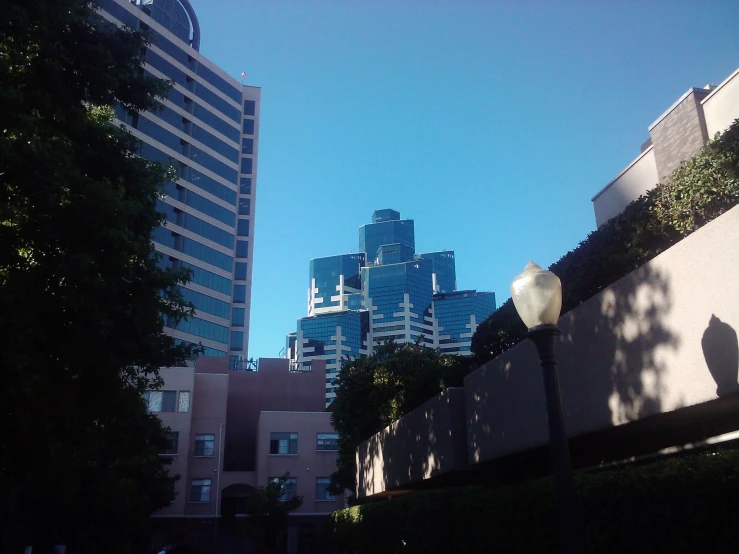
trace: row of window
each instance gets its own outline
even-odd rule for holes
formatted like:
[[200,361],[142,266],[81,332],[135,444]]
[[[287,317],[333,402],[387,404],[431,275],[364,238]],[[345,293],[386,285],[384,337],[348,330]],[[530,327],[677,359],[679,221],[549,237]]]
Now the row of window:
[[164,214],[168,221],[215,242],[227,248],[234,248],[234,235],[193,215],[160,200],[157,200],[157,211]]
[[198,242],[162,227],[158,227],[154,232],[153,237],[155,242],[196,258],[221,269],[228,271],[232,271],[233,265],[233,258],[230,256]]
[[[190,501],[196,503],[210,503],[212,495],[212,479],[191,479]],[[316,501],[334,501],[335,497],[328,490],[331,481],[330,477],[316,477]],[[297,493],[297,478],[291,477],[284,482],[279,501],[284,502],[289,500],[295,497]],[[278,482],[280,478],[275,477],[270,477],[270,481]]]
[[[270,435],[270,455],[298,455],[298,433],[288,432],[272,432]],[[318,433],[316,436],[316,444],[315,449],[319,451],[338,451],[338,433]]]
[[201,319],[197,317],[191,317],[187,320],[182,320],[177,324],[172,318],[168,318],[167,327],[178,330],[221,343],[226,343],[228,338],[228,327],[224,326]]
[[235,225],[236,214],[232,211],[211,201],[184,187],[175,183],[168,181],[165,185],[165,191],[168,196],[207,215],[232,227]]
[[193,290],[182,287],[179,288],[184,300],[193,304],[197,315],[198,312],[204,312],[228,320],[230,304],[226,302],[217,299]]

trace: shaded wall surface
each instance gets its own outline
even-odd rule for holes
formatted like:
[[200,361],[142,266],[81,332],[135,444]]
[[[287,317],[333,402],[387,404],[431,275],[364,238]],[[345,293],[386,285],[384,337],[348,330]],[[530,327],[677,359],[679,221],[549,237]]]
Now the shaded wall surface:
[[408,484],[465,468],[467,464],[464,397],[463,388],[450,388],[425,403],[360,445],[357,451],[357,497],[362,498],[402,487]]
[[[739,262],[739,207],[736,207],[559,319],[562,335],[558,348],[560,359],[560,378],[566,426],[570,437],[600,431],[717,399],[737,391],[737,358],[736,331],[739,327],[739,280],[735,277]],[[469,462],[478,463],[548,444],[548,434],[542,376],[536,351],[531,342],[526,340],[465,378]],[[660,438],[642,427],[640,432],[657,444]],[[621,454],[628,455],[628,443]]]
[[[576,468],[643,454],[739,429],[739,348],[737,338],[739,327],[739,207],[734,208],[559,319],[562,335],[558,342],[559,374],[565,420]],[[431,400],[362,444],[357,451],[357,479],[360,497],[416,486],[425,480],[439,480],[461,470],[490,478],[490,470],[531,477],[534,465],[540,473],[549,471],[548,428],[541,366],[534,344],[526,340],[467,376],[462,391],[452,389]],[[456,456],[460,435],[467,455]],[[464,420],[454,415],[462,403],[465,411]],[[454,396],[463,393],[463,403]]]
[[310,372],[289,372],[288,359],[260,359],[259,370],[255,372],[245,371],[230,372],[227,405],[227,424],[224,452],[224,471],[255,471],[257,429],[260,413],[264,411],[286,411],[319,412],[325,411],[325,361],[315,359]]

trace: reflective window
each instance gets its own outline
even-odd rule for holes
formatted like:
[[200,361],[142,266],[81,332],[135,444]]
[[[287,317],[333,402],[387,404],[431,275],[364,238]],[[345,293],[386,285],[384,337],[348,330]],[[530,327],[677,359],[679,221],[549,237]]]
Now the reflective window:
[[243,345],[244,333],[241,331],[231,331],[231,337],[230,350],[243,350]]
[[217,138],[196,124],[192,124],[192,137],[228,159],[236,163],[239,157],[238,150],[234,147]]
[[195,169],[185,164],[179,164],[179,174],[181,178],[191,183],[222,200],[223,200],[234,206],[236,202],[236,191]]
[[232,316],[232,325],[235,327],[243,327],[245,322],[245,308],[235,307],[234,306]]
[[194,438],[193,456],[204,457],[209,457],[214,456],[215,444],[215,434],[196,434]]
[[254,116],[255,114],[255,101],[253,100],[245,100],[244,103],[244,114],[247,115]]
[[195,61],[189,56],[188,52],[184,49],[185,45],[177,46],[162,35],[154,30],[149,31],[152,40],[152,44],[159,48],[174,59],[186,66],[190,67],[192,64],[191,60]]
[[253,119],[244,119],[243,124],[243,133],[249,135],[254,135],[255,127],[255,120]]
[[149,412],[155,413],[164,412],[176,412],[177,391],[159,390],[161,391],[147,391],[143,396],[145,401],[146,401]]
[[298,452],[298,433],[271,432],[270,435],[270,454],[275,455],[296,455]]
[[242,99],[242,95],[241,90],[237,89],[236,86],[230,83],[218,75],[203,64],[199,64],[197,70],[197,74],[210,84],[231,98],[235,101],[240,103]]
[[239,204],[238,211],[239,215],[250,215],[250,198],[239,198]]
[[146,112],[164,121],[178,130],[187,133],[187,126],[183,121],[183,116],[163,104],[158,104],[162,109],[152,110]]
[[182,287],[178,287],[185,301],[194,304],[196,312],[204,312],[221,318],[228,319],[230,306],[229,303],[220,300],[193,290]]
[[254,139],[248,138],[244,138],[242,142],[242,154],[253,154],[254,152]]
[[318,433],[317,436],[316,446],[316,450],[325,451],[338,451],[338,440],[339,438],[338,433]]
[[180,185],[168,181],[165,185],[165,191],[168,196],[185,204],[194,208],[199,211],[224,223],[231,226],[235,226],[236,214],[228,209],[213,202]]
[[247,276],[247,262],[236,262],[235,266],[234,279],[239,280],[246,280]]
[[237,224],[237,235],[242,236],[249,237],[249,231],[250,219],[238,219]]
[[145,62],[162,73],[168,78],[187,88],[187,77],[185,72],[163,58],[161,56],[150,49],[147,49],[145,58]]
[[334,501],[335,497],[329,492],[329,489],[331,481],[331,477],[317,477],[316,480],[316,501]]
[[227,343],[228,337],[228,328],[196,317],[191,317],[186,321],[181,321],[177,324],[170,318],[168,319],[167,326],[168,327],[221,343]]
[[236,170],[231,168],[222,162],[193,145],[190,144],[188,156],[190,159],[232,183],[236,183],[238,174]]
[[195,92],[204,102],[218,110],[230,119],[236,122],[240,121],[242,115],[239,109],[233,106],[228,102],[220,97],[200,83],[195,82]]
[[138,28],[139,19],[119,5],[113,0],[98,0],[98,5],[105,11],[124,24],[135,30]]
[[241,161],[241,173],[250,174],[253,172],[253,158],[248,157],[244,157]]
[[194,103],[194,109],[193,114],[199,119],[225,136],[235,142],[239,142],[240,134],[238,128],[232,126],[213,113],[197,103]]
[[162,454],[167,455],[176,455],[178,452],[178,446],[179,432],[168,432],[167,434],[168,446]]
[[164,214],[168,221],[224,246],[228,248],[233,248],[234,242],[234,235],[193,215],[176,208],[161,200],[157,200],[157,211]]
[[182,252],[226,271],[232,271],[233,265],[233,258],[230,256],[215,250],[207,246],[193,240],[187,237],[179,236],[177,240],[181,239],[182,243],[182,247],[177,249]]
[[234,285],[233,298],[233,302],[238,303],[244,303],[246,298],[246,285]]
[[[281,495],[278,500],[281,502],[285,502],[292,499],[296,496],[297,490],[297,478],[291,477],[286,479],[282,487]],[[270,477],[270,481],[275,482],[279,482],[282,478],[274,477]]]
[[192,273],[191,282],[195,283],[223,294],[230,295],[231,291],[231,280],[196,266],[187,262],[182,261],[178,261],[179,266],[185,268],[190,269]]
[[187,144],[184,140],[163,128],[154,122],[144,117],[140,117],[138,123],[137,129],[148,137],[150,137],[160,143],[178,153],[181,154],[183,150],[183,144]]
[[191,484],[191,492],[190,496],[191,502],[202,503],[209,503],[211,499],[211,491],[212,479],[192,479]]
[[236,258],[248,258],[248,241],[237,240],[236,253]]

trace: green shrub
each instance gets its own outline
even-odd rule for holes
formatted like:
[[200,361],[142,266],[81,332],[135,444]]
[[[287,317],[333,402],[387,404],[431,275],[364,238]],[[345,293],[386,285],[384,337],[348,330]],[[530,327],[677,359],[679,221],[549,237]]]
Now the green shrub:
[[[733,527],[739,515],[739,454],[732,452],[700,454],[661,460],[647,465],[632,466],[576,476],[578,499],[588,553],[671,554],[683,552],[730,553],[739,550],[739,539]],[[559,553],[556,525],[554,494],[550,479],[497,489],[475,486],[413,492],[384,501],[365,504],[336,512],[332,516],[334,537],[340,552],[402,554],[444,552],[527,553]]]
[[[686,236],[739,203],[739,119],[726,132],[709,143],[694,157],[683,162],[673,173],[669,181],[658,186],[627,206],[623,212],[593,232],[575,249],[550,266],[550,270],[561,278],[563,289],[562,313],[569,311],[664,251]],[[527,330],[517,314],[510,299],[479,326],[472,340],[472,350],[477,364],[483,364],[501,354],[525,338]]]

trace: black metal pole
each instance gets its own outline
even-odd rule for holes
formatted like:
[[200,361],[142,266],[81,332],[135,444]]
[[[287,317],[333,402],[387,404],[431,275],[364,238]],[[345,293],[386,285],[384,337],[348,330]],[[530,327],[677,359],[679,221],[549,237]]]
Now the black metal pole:
[[547,408],[550,440],[551,444],[559,531],[562,551],[567,554],[584,554],[584,547],[577,509],[568,442],[564,424],[560,392],[557,374],[557,360],[555,350],[555,342],[561,331],[556,325],[540,325],[529,329],[528,336],[536,345],[542,365]]

